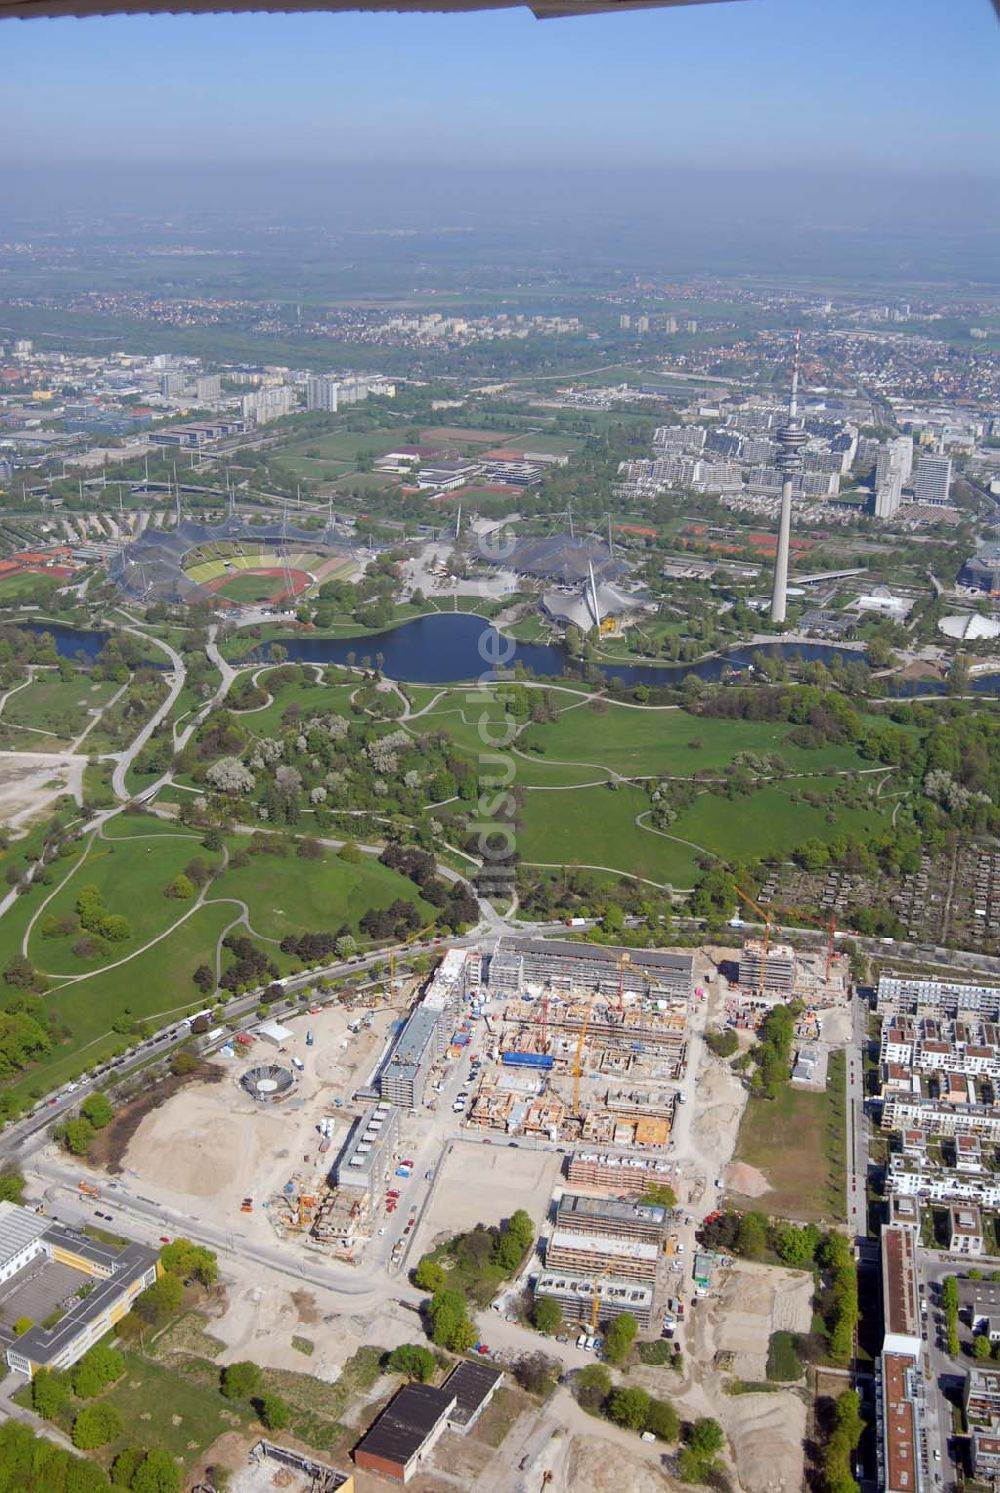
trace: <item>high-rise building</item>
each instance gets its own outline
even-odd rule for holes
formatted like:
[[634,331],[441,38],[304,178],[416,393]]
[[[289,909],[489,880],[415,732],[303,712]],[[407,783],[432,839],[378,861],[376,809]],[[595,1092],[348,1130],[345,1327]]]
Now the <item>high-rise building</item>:
[[631,316],[627,313],[622,313],[620,317],[620,330],[629,330],[631,327]]
[[911,436],[900,436],[880,445],[876,460],[876,484],[881,483],[893,468],[899,472],[901,480],[901,486],[905,487],[910,481],[913,465],[913,442]]
[[665,319],[665,325],[664,329],[666,333],[673,334],[677,332],[678,328],[677,318],[673,315],[667,315]]
[[340,386],[338,379],[331,375],[311,375],[308,380],[306,390],[306,406],[308,410],[321,410],[332,413],[337,412]]
[[221,377],[217,374],[199,376],[196,381],[196,397],[199,405],[215,405],[221,397]]
[[948,502],[952,466],[950,457],[943,455],[926,452],[921,454],[917,467],[914,488],[916,502],[937,506],[946,506]]
[[776,433],[781,449],[777,463],[782,479],[780,515],[770,616],[772,623],[784,622],[786,617],[787,592],[790,538],[792,489],[795,477],[801,473],[803,465],[801,449],[809,440],[808,434],[797,414],[797,394],[799,370],[799,337],[797,333],[788,420]]
[[884,519],[892,519],[900,509],[902,498],[902,485],[899,470],[889,467],[884,477],[877,481],[874,502],[874,516]]
[[637,330],[640,334],[644,334],[648,333],[650,324],[649,317],[646,315],[641,315],[637,321]]
[[178,398],[183,395],[186,381],[182,372],[173,371],[163,373],[159,380],[161,396],[165,398]]

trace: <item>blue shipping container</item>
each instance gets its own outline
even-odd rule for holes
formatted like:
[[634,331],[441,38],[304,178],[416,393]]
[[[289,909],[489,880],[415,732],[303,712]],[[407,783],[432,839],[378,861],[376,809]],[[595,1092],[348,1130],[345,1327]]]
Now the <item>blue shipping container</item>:
[[501,1054],[503,1064],[510,1066],[535,1068],[549,1071],[554,1065],[554,1060],[552,1056],[545,1054],[537,1054],[509,1051]]

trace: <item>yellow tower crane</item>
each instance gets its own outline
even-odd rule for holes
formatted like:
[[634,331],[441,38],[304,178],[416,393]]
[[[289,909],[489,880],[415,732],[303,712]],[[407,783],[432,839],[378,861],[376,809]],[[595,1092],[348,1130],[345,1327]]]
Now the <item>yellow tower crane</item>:
[[588,1005],[585,1017],[581,1027],[574,1056],[573,1069],[573,1111],[576,1115],[580,1116],[580,1081],[582,1073],[582,1061],[584,1045],[593,1010],[594,997],[592,996]]

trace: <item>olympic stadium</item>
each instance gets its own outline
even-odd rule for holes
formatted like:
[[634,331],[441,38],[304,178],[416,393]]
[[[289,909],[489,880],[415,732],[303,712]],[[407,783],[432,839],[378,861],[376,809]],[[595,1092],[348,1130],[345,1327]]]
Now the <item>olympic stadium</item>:
[[351,578],[359,569],[357,551],[331,523],[319,529],[304,530],[277,523],[256,525],[232,515],[219,525],[207,525],[183,518],[173,530],[147,528],[137,539],[122,548],[109,563],[109,577],[127,597],[147,605],[159,600],[172,605],[206,603],[215,607],[276,606],[285,604],[326,580]]

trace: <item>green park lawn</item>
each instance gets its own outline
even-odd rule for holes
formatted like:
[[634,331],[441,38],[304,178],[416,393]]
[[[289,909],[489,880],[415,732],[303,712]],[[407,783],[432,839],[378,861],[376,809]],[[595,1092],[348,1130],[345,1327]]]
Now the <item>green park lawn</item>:
[[798,771],[820,772],[827,766],[850,768],[862,765],[853,748],[828,747],[810,752],[787,743],[788,724],[698,718],[681,709],[638,709],[610,702],[605,713],[594,711],[587,704],[572,704],[563,708],[556,723],[528,726],[519,743],[525,748],[544,744],[545,758],[599,764],[624,775],[693,776],[697,771],[717,771],[729,764],[738,752],[752,752],[760,755],[777,752]]
[[[333,849],[326,850],[323,861],[304,860],[291,851],[288,857],[253,856],[248,865],[224,872],[211,888],[211,899],[234,898],[247,902],[253,931],[263,938],[279,941],[289,933],[327,931],[345,922],[356,932],[359,918],[370,909],[387,907],[398,897],[416,904],[425,923],[433,920],[435,909],[421,899],[414,884],[367,855],[356,866],[341,860]],[[233,917],[238,910],[230,904]]]
[[[304,715],[325,714],[332,713],[350,717],[350,697],[358,686],[357,676],[341,686],[316,683],[312,669],[304,671],[302,680],[292,681],[277,688],[270,703],[253,710],[242,710],[235,713],[239,725],[257,737],[271,736],[283,728],[282,716],[291,707],[298,707]],[[258,683],[267,693],[272,693],[272,675],[270,669],[259,673]]]
[[634,822],[635,816],[650,807],[648,797],[640,790],[626,787],[615,791],[603,786],[564,793],[530,791],[526,794],[522,814],[523,826],[518,835],[517,848],[526,863],[605,867],[662,884],[669,883],[679,888],[691,887],[697,875],[693,850],[640,828]]
[[126,1374],[102,1397],[118,1409],[127,1432],[127,1443],[165,1449],[189,1470],[214,1440],[249,1420],[232,1402],[226,1400],[216,1386],[203,1385],[137,1353],[126,1353]]
[[64,684],[55,670],[38,674],[30,684],[10,695],[0,717],[0,724],[21,728],[11,733],[10,747],[54,752],[81,733],[90,721],[89,711],[103,706],[120,687],[109,681],[93,681],[88,673],[80,672]]
[[[703,794],[672,824],[670,832],[704,847],[728,862],[749,857],[770,857],[784,854],[813,836],[827,842],[839,834],[863,834],[873,826],[874,813],[833,803],[828,811],[836,817],[833,823],[827,822],[827,810],[805,803],[791,801],[791,791],[803,785],[797,781],[779,786],[762,788],[748,796],[734,799],[708,793]],[[832,786],[820,779],[809,783],[809,791],[820,793]]]
[[[173,833],[143,833],[142,821],[135,819],[131,838],[92,839],[82,858],[77,860],[32,931],[27,952],[35,966],[51,975],[74,975],[99,968],[129,955],[177,921],[192,905],[165,895],[165,889],[189,861],[198,856],[210,866],[219,864],[219,857],[203,849],[197,836],[177,827]],[[81,888],[93,884],[101,890],[107,912],[124,914],[131,926],[131,937],[89,960],[81,959],[72,952],[78,933],[63,937],[43,937],[39,928],[48,915],[72,914]]]

